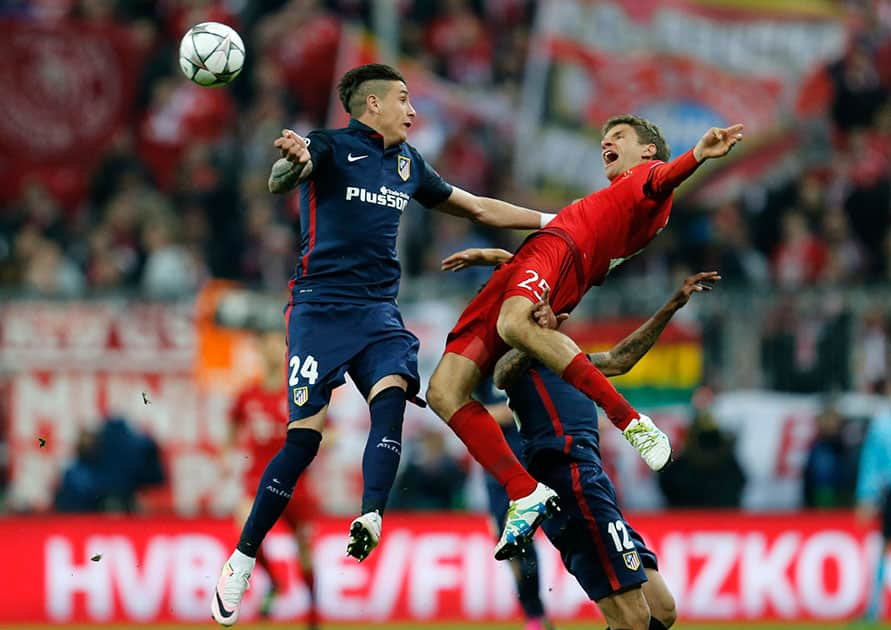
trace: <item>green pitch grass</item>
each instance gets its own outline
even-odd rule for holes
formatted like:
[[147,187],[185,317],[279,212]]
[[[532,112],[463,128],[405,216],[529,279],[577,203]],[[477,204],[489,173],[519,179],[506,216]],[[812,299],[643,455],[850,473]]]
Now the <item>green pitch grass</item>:
[[[681,620],[673,626],[673,630],[741,630],[746,629],[767,630],[870,630],[891,629],[891,623],[873,624],[862,622],[793,623],[764,623],[760,622],[742,623],[737,622],[687,623]],[[432,622],[427,624],[411,623],[373,624],[364,624],[326,623],[319,630],[522,630],[522,623],[440,623]],[[48,630],[62,627],[83,630],[132,630],[136,628],[151,628],[151,630],[220,630],[221,626],[214,623],[206,624],[192,624],[162,625],[155,624],[109,625],[102,624],[53,626],[44,624],[15,626],[4,626],[2,630]],[[235,630],[306,630],[302,623],[270,623],[238,623]],[[592,619],[591,622],[583,623],[578,622],[557,624],[558,630],[601,630],[605,627],[601,621]]]

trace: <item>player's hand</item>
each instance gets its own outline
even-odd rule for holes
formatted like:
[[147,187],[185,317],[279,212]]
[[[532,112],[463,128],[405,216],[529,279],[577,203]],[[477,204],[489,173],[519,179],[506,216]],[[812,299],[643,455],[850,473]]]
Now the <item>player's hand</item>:
[[707,272],[702,272],[688,276],[684,281],[683,285],[678,290],[673,297],[674,304],[679,308],[685,305],[694,293],[712,290],[714,284],[722,279],[718,272],[712,271]]
[[720,157],[725,155],[732,149],[735,144],[743,139],[743,124],[736,124],[726,128],[712,128],[707,131],[703,137],[699,140],[694,148],[694,157],[700,162],[705,159]]
[[569,317],[569,313],[562,313],[558,315],[554,313],[549,303],[549,298],[550,288],[545,288],[539,301],[533,305],[531,313],[532,318],[540,327],[548,329],[558,329],[561,324]]
[[310,159],[310,154],[308,150],[306,140],[292,130],[284,129],[280,137],[273,142],[274,146],[280,150],[282,157],[293,163],[302,164],[306,164]]
[[512,257],[511,253],[505,250],[496,248],[471,248],[456,252],[443,259],[441,263],[441,270],[446,271],[452,271],[456,272],[472,266],[494,266],[506,262]]

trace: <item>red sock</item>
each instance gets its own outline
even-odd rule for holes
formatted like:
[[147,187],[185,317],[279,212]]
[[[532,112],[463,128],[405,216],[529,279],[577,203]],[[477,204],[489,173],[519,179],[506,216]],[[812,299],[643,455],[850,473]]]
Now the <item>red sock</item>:
[[616,427],[623,431],[633,419],[638,417],[637,413],[601,372],[592,365],[584,352],[579,352],[565,369],[561,376],[564,380],[586,395],[603,409],[608,417]]
[[537,486],[536,480],[525,470],[509,447],[498,424],[481,403],[473,401],[466,404],[453,414],[448,423],[451,428],[467,447],[471,455],[500,483],[504,486],[510,499],[515,500],[530,494]]

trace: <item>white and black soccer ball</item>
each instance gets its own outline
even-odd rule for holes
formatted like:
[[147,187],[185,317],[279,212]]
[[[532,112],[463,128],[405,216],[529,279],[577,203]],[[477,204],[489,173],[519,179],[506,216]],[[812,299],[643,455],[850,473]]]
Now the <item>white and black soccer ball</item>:
[[182,71],[188,79],[202,86],[213,87],[228,84],[239,74],[243,67],[245,58],[245,47],[239,34],[229,26],[215,22],[204,22],[191,27],[180,42],[179,61]]

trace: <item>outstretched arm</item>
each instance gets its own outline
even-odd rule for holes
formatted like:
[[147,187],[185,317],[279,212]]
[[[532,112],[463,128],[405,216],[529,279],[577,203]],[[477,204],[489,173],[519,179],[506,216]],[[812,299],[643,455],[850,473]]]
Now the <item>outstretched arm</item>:
[[669,194],[695,171],[698,166],[706,159],[722,157],[728,153],[736,143],[743,139],[743,124],[737,124],[726,128],[710,128],[697,143],[695,147],[668,163],[659,165],[653,168],[652,173],[646,185],[647,194],[653,196],[660,196]]
[[619,342],[608,351],[589,355],[590,362],[607,376],[615,376],[627,373],[652,347],[674,314],[688,302],[693,293],[711,290],[713,283],[721,279],[717,272],[702,272],[686,278],[682,286],[658,311],[636,330]]
[[454,186],[452,192],[446,200],[437,205],[434,209],[454,216],[468,218],[478,223],[503,228],[528,229],[537,229],[547,224],[555,215],[540,212],[491,198],[477,196]]
[[473,266],[495,266],[507,262],[511,258],[513,254],[506,250],[498,248],[469,248],[451,254],[441,261],[441,270],[446,271],[458,271]]
[[306,140],[291,130],[285,129],[280,137],[275,140],[274,146],[281,151],[282,157],[273,164],[268,182],[269,192],[276,194],[282,194],[293,189],[312,172],[313,166]]
[[[636,330],[607,351],[589,354],[589,361],[607,377],[620,375],[628,372],[652,347],[674,314],[686,304],[694,293],[711,290],[713,284],[722,278],[717,272],[702,272],[687,277],[676,293],[649,319]],[[528,356],[516,350],[511,350],[500,359],[495,367],[494,380],[497,387],[504,389],[522,375],[529,367],[531,360]],[[565,320],[565,315],[554,316],[544,296],[542,301],[535,305],[532,316],[541,326],[556,327]]]

